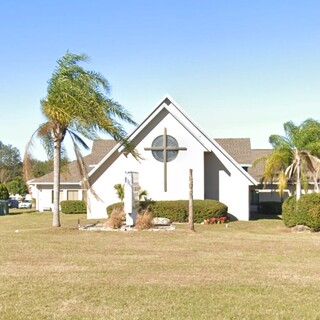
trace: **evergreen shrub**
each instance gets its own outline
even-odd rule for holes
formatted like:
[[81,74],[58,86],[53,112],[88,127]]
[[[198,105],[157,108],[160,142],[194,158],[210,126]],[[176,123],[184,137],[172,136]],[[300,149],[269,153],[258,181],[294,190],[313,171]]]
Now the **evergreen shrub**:
[[149,209],[153,212],[153,216],[156,217],[162,217],[167,218],[174,222],[187,222],[188,220],[188,201],[182,200],[178,200],[176,201],[155,201],[153,204],[149,205]]
[[296,196],[291,196],[287,198],[286,198],[282,205],[282,218],[284,222],[284,224],[288,227],[292,227],[297,225],[298,217],[296,207],[297,203],[296,198]]
[[[180,200],[176,201],[156,201],[148,207],[152,210],[154,217],[164,217],[169,219],[174,222],[188,222],[189,200]],[[214,200],[193,200],[194,216],[194,223],[200,223],[204,222],[204,220],[215,217],[218,218],[223,216],[227,216],[228,207],[222,203],[218,201]]]
[[79,200],[65,200],[60,202],[61,207],[61,211],[66,214],[83,214],[87,213],[87,209],[85,201]]
[[[139,211],[144,210],[147,208],[152,211],[154,217],[162,217],[170,219],[173,222],[188,222],[189,210],[189,200],[169,200],[167,201],[141,201]],[[194,223],[201,223],[208,219],[215,217],[219,218],[223,216],[227,216],[228,208],[225,204],[215,200],[193,200],[194,214]],[[123,203],[119,202],[111,205],[107,207],[107,212],[109,216],[114,208],[123,208]]]
[[310,193],[312,194],[308,194],[302,195],[298,202],[297,209],[297,215],[300,220],[298,224],[302,224],[309,227],[312,231],[320,231],[320,194],[316,193]]
[[9,192],[7,188],[4,184],[0,183],[0,200],[7,200],[9,197]]

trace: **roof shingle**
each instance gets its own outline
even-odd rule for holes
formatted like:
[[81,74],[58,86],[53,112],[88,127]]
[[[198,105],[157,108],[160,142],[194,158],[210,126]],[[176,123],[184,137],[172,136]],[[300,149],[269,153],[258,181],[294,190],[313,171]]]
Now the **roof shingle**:
[[230,154],[233,159],[237,161],[240,165],[247,165],[251,164],[252,161],[251,146],[250,138],[218,138],[214,139],[222,148]]
[[[93,166],[98,164],[103,158],[117,143],[116,141],[110,139],[104,140],[100,139],[93,142],[92,151],[91,153],[83,158],[86,168],[89,173],[93,168]],[[79,183],[82,179],[78,166],[76,159],[68,164],[66,168],[62,168],[61,175],[60,179],[62,184],[67,182],[74,183]],[[33,180],[32,183],[47,183],[53,181],[53,172],[52,172]]]

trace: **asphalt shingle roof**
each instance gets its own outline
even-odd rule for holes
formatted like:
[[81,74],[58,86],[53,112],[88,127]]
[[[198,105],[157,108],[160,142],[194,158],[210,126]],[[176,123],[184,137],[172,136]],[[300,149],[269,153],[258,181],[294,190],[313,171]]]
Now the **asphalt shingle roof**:
[[255,164],[256,160],[268,157],[271,153],[273,149],[251,149],[250,138],[233,138],[227,139],[222,138],[220,139],[215,139],[215,141],[219,143],[219,145],[223,148],[241,165],[246,164],[251,164],[248,169],[248,173],[258,182],[262,180],[264,169],[264,161],[259,161]]
[[252,154],[252,165],[253,166],[249,167],[248,172],[257,182],[261,181],[263,175],[264,169],[264,161],[259,161],[255,164],[254,162],[259,159],[267,158],[271,153],[272,151],[272,149],[253,149],[251,150]]
[[252,161],[251,146],[250,138],[218,138],[214,139],[222,148],[230,154],[233,159],[237,161],[240,165],[245,164],[251,164]]
[[[83,158],[85,164],[88,172],[92,170],[94,165],[97,165],[110,150],[117,144],[116,141],[110,139],[108,140],[96,140],[93,142],[92,151],[91,153]],[[62,169],[61,174],[61,183],[71,182],[72,183],[79,183],[82,179],[80,172],[78,168],[78,164],[76,160],[75,161],[70,162],[67,167]],[[34,180],[33,179],[33,183],[47,183],[53,181],[53,172],[50,173],[45,175]]]

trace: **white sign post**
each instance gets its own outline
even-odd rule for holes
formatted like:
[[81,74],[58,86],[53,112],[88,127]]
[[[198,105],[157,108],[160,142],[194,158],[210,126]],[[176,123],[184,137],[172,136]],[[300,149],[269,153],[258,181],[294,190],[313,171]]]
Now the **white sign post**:
[[130,172],[126,171],[125,174],[124,199],[124,208],[126,216],[126,225],[129,226],[134,226],[135,224],[139,206],[139,191],[140,187],[139,186],[138,173],[136,172]]

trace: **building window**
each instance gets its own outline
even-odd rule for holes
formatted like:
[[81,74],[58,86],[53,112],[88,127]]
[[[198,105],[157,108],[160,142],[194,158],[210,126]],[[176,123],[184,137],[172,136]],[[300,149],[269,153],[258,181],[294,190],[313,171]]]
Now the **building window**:
[[[178,154],[179,147],[177,141],[173,136],[167,135],[166,137],[164,136],[159,136],[155,138],[152,144],[152,154],[155,159],[161,162],[164,162],[164,154],[166,151],[166,158],[167,162],[173,161],[177,156]],[[155,149],[159,149],[160,150],[155,150]],[[163,140],[166,139],[166,141]]]
[[67,193],[67,200],[78,200],[78,190],[68,190]]

